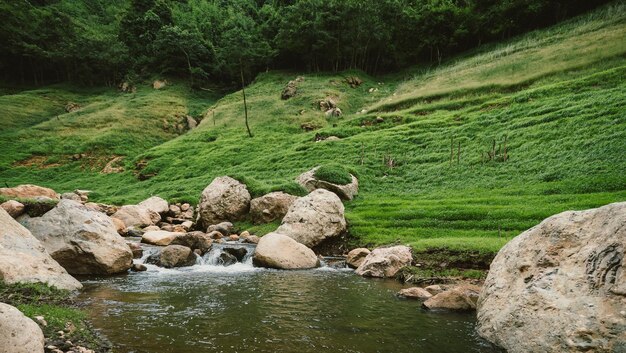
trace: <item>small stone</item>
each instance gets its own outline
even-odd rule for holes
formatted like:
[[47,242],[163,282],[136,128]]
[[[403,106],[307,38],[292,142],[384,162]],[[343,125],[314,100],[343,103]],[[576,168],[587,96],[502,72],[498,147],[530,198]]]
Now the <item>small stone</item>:
[[242,239],[248,238],[250,235],[251,234],[247,231],[244,231],[238,236]]
[[229,241],[238,241],[240,239],[239,235],[233,234],[229,236]]
[[45,327],[47,326],[47,322],[44,317],[45,316],[35,316],[35,321],[40,324],[40,325]]
[[190,209],[190,205],[189,203],[185,203],[181,205],[180,208],[181,211],[186,211]]
[[135,272],[142,272],[147,270],[147,267],[145,265],[137,263],[133,263],[131,270]]
[[424,300],[429,299],[433,295],[423,288],[417,287],[411,287],[413,288],[408,288],[400,290],[398,293],[398,295],[411,299],[415,299]]

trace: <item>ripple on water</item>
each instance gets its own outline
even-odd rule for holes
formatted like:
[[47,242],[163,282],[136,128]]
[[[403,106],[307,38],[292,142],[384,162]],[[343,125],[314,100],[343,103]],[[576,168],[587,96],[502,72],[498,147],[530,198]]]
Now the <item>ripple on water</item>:
[[402,287],[398,282],[366,279],[354,275],[352,271],[327,268],[307,271],[276,271],[236,265],[231,267],[203,266],[168,270],[150,267],[146,272],[111,278],[95,278],[84,281],[85,287],[82,297],[89,299],[89,306],[94,325],[119,346],[120,351],[137,353],[152,352],[175,353],[230,352],[430,352],[496,352],[474,334],[475,317],[469,314],[434,313],[423,310],[418,302],[398,299],[394,294]]

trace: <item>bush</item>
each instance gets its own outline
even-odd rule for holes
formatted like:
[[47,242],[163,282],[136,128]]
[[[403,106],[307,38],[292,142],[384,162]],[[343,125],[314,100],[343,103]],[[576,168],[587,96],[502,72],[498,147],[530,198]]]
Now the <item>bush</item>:
[[329,182],[335,184],[343,185],[348,184],[352,181],[352,177],[346,168],[338,164],[329,164],[327,165],[323,165],[316,170],[314,175],[317,179]]

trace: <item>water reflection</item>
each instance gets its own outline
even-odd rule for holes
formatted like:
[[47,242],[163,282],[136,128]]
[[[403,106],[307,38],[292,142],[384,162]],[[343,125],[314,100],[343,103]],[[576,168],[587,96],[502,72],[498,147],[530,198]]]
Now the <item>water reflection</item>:
[[470,314],[432,313],[423,310],[418,302],[398,299],[394,293],[402,287],[395,281],[366,280],[349,272],[327,270],[297,271],[249,270],[225,273],[196,268],[190,270],[152,271],[120,277],[87,280],[81,297],[86,300],[95,326],[118,346],[118,351],[139,353],[264,352],[437,352],[445,353],[495,352],[474,334],[474,316]]

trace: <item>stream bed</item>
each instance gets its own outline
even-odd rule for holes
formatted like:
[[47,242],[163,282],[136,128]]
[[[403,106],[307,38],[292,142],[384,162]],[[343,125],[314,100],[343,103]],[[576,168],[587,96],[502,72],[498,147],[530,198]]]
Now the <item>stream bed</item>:
[[149,353],[262,352],[434,352],[440,353],[497,352],[474,333],[475,314],[430,312],[421,308],[419,302],[396,298],[395,293],[403,286],[396,281],[365,279],[355,275],[352,271],[327,268],[307,271],[279,271],[253,268],[250,264],[239,263],[231,266],[198,265],[183,269],[161,269],[150,265],[147,272],[104,278],[93,278],[82,281],[85,287],[80,299],[85,301],[94,326],[113,342],[117,352]]

